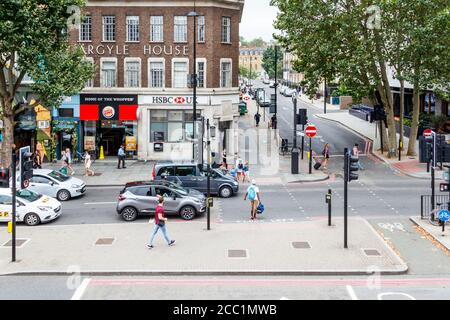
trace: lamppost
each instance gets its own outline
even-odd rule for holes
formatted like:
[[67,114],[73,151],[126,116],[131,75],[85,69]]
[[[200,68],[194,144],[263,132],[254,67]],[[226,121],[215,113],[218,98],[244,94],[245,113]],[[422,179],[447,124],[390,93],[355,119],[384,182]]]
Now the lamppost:
[[291,173],[294,174],[298,174],[299,172],[299,150],[297,147],[297,131],[296,129],[298,121],[297,120],[297,95],[296,93],[292,95],[293,107],[293,112],[294,110],[293,117],[293,147],[291,155]]
[[277,75],[278,57],[278,46],[275,45],[274,47],[275,51],[275,81],[274,85],[275,97],[275,119],[277,115],[277,84],[278,86],[277,79]]
[[196,18],[198,14],[195,10],[195,4],[194,7],[194,11],[188,13],[188,17],[193,17],[194,22],[193,39],[193,73],[191,77],[192,84],[193,90],[193,148],[192,155],[193,161],[196,161],[195,152],[196,154],[196,142],[197,144],[196,135],[196,121],[197,93],[197,76],[196,53],[196,44],[197,38],[196,40],[197,35],[196,30],[197,26],[196,25]]

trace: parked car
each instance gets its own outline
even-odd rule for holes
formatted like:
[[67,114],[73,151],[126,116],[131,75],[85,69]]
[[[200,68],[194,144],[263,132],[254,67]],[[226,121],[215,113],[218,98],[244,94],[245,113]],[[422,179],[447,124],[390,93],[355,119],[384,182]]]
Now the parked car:
[[266,77],[263,81],[263,84],[270,84],[270,80],[267,78]]
[[[27,189],[17,190],[16,197],[16,221],[23,222],[27,225],[32,226],[51,221],[59,217],[62,213],[61,203],[53,198],[39,194]],[[0,222],[8,222],[11,220],[12,210],[12,196],[10,188],[0,188]]]
[[[78,197],[82,195],[86,192],[86,187],[85,182],[77,178],[65,175],[57,171],[46,169],[33,169],[33,177],[30,179],[28,189],[37,193],[56,198],[60,201],[66,201],[72,198]],[[18,181],[19,183],[19,176]]]
[[[175,176],[181,180],[183,187],[196,189],[204,194],[207,194],[207,174],[205,166],[200,165],[190,162],[173,162],[169,161],[167,162],[157,162],[154,166],[152,173],[153,180],[163,175],[169,179]],[[211,194],[220,196],[224,198],[230,197],[238,192],[239,186],[235,180],[223,174],[217,170],[212,170],[211,180]]]
[[297,92],[296,89],[291,88],[287,87],[284,91],[283,95],[286,97],[290,97],[295,96]]
[[261,107],[267,107],[269,106],[271,101],[269,97],[268,96],[263,94],[261,98],[258,101],[258,102]]
[[179,183],[174,183],[176,182],[169,181],[162,177],[156,177],[156,179],[151,181],[142,181],[130,182],[125,185],[125,189],[126,188],[134,186],[146,184],[149,185],[154,185],[165,186],[174,189],[178,189],[182,191],[183,192],[187,192],[189,196],[190,196],[203,200],[205,199],[205,195],[202,193],[194,189],[190,188],[184,188],[182,185],[181,180],[177,177],[174,178],[178,179]]
[[120,194],[116,208],[117,213],[126,221],[132,221],[141,215],[154,215],[156,207],[158,203],[158,197],[163,196],[165,200],[164,206],[166,215],[178,215],[185,220],[192,220],[196,216],[205,212],[206,208],[206,197],[200,198],[196,196],[192,196],[189,192],[181,187],[173,187],[173,185],[165,185],[160,181],[152,182],[136,182],[127,184]]
[[270,81],[269,87],[271,88],[275,88],[275,82],[274,81]]
[[285,91],[290,88],[284,85],[283,85],[279,87],[279,93],[283,95],[285,95]]

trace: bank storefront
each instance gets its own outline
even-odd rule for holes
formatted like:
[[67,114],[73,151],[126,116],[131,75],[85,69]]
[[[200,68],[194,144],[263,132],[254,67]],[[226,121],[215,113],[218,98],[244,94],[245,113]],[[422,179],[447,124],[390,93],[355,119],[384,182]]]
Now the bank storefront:
[[119,148],[123,143],[128,158],[137,158],[137,120],[138,100],[137,95],[111,94],[80,94],[80,117],[82,129],[83,141],[83,149],[91,152],[99,156],[102,148],[104,156],[116,156]]
[[[139,95],[138,126],[138,159],[143,160],[192,160],[193,152],[193,95],[174,95]],[[229,137],[230,131],[227,135],[226,129],[237,129],[239,96],[237,94],[212,96],[199,94],[197,98],[197,116],[196,135],[200,141],[198,150],[194,151],[199,161],[206,158],[205,150],[206,146],[206,119],[210,120],[212,136],[211,141],[211,150],[216,154],[215,161],[220,162],[220,153],[224,145],[230,145],[232,153],[237,146],[233,135]],[[205,143],[202,143],[202,136]]]

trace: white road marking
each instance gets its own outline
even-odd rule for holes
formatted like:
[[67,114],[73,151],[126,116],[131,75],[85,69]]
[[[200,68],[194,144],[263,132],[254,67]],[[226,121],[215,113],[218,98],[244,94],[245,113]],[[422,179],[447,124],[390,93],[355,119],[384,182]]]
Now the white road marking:
[[72,300],[80,300],[82,297],[89,284],[91,280],[91,278],[88,278],[84,279],[80,286],[77,288],[74,294],[71,299]]
[[118,202],[92,202],[90,203],[84,203],[84,205],[98,205],[111,204],[115,204]]
[[352,286],[348,285],[346,285],[346,288],[348,293],[352,300],[359,300],[357,296],[356,295],[355,291],[353,290]]
[[[384,292],[386,293],[381,293],[377,295],[377,300],[383,300],[383,297],[386,296],[395,296],[395,295],[407,297],[410,300],[417,300],[414,297],[408,294],[401,292]],[[398,297],[397,299],[394,300],[398,300]]]

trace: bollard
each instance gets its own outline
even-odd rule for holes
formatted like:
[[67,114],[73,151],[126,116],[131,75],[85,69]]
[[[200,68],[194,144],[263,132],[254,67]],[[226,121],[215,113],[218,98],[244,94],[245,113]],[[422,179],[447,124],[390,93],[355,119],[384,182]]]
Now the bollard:
[[332,190],[330,189],[328,189],[328,192],[326,196],[326,202],[328,205],[328,226],[331,226],[331,215],[332,195]]

